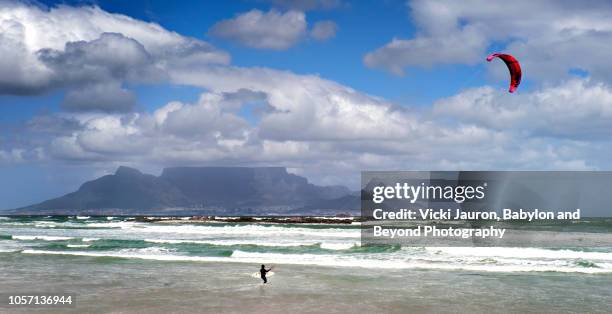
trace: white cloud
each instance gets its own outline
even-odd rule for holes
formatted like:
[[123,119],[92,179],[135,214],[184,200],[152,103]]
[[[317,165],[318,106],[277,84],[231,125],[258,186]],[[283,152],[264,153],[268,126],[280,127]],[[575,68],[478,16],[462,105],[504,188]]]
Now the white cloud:
[[335,37],[337,30],[337,24],[332,21],[320,21],[315,23],[310,33],[311,37],[317,40],[323,41]]
[[[195,104],[172,102],[152,113],[132,113],[120,115],[89,115],[78,118],[82,126],[69,134],[59,133],[48,150],[50,158],[165,165],[171,164],[214,165],[282,165],[294,168],[319,182],[338,183],[352,179],[357,182],[358,170],[365,169],[483,170],[490,169],[594,169],[610,167],[608,137],[612,128],[600,129],[591,126],[603,126],[612,105],[612,89],[605,85],[592,83],[588,80],[574,80],[531,93],[505,98],[506,94],[489,87],[468,90],[438,102],[431,112],[407,108],[400,109],[387,102],[315,76],[304,76],[263,69],[225,68],[229,73],[207,72],[218,84],[202,81],[201,85],[217,91],[204,93]],[[265,102],[273,109],[263,113],[258,123],[250,123],[241,114],[241,108],[254,97]],[[600,134],[597,139],[590,138],[588,134]]]
[[142,45],[137,41],[117,33],[102,33],[99,38],[89,41],[67,42],[62,51],[48,48],[37,50],[38,60],[54,73],[50,84],[65,85],[94,82],[120,82],[124,80],[136,82],[147,81],[159,81],[164,75],[164,71]]
[[307,26],[305,14],[302,12],[293,10],[282,13],[273,9],[267,12],[263,12],[254,8],[253,10],[240,14],[233,18],[221,21],[217,23],[210,29],[209,33],[218,37],[228,39],[252,48],[264,49],[285,50],[297,43],[305,34]]
[[609,139],[612,135],[612,87],[603,83],[596,83],[588,79],[573,79],[557,85],[545,87],[531,93],[516,95],[511,95],[499,90],[488,87],[470,89],[448,98],[437,101],[434,105],[433,112],[439,115],[450,116],[465,122],[473,123],[492,129],[505,130],[509,129],[528,133],[535,136],[549,136],[592,140],[597,139]]
[[[169,69],[192,66],[194,64],[229,64],[229,55],[200,40],[183,36],[167,30],[156,24],[143,22],[123,15],[108,13],[97,7],[80,7],[60,6],[48,9],[22,3],[8,1],[0,3],[0,94],[29,94],[40,93],[56,88],[78,89],[81,84],[98,84],[118,86],[125,82],[159,81],[164,79],[165,73]],[[117,88],[118,97],[125,96],[125,91]],[[83,106],[85,108],[92,107],[90,103]],[[75,102],[71,106],[79,106]]]
[[486,47],[486,41],[474,30],[468,29],[457,33],[453,36],[445,37],[422,37],[409,40],[394,39],[386,45],[368,54],[364,58],[364,62],[367,66],[375,68],[383,68],[397,75],[403,75],[405,66],[417,66],[430,67],[437,64],[454,64],[459,63],[470,64],[474,64],[482,60],[482,54]]
[[381,99],[364,94],[342,85],[313,75],[297,75],[290,72],[261,68],[219,67],[209,67],[204,70],[192,71],[173,71],[172,80],[177,83],[201,87],[218,92],[232,92],[244,89],[265,93],[268,104],[275,110],[262,117],[260,124],[260,133],[264,136],[278,140],[287,139],[325,140],[342,139],[383,139],[396,138],[411,132],[416,121],[403,111],[400,107],[394,106]]
[[37,6],[33,6],[20,3],[4,2],[0,8],[0,25],[2,25],[3,35],[11,36],[21,42],[28,53],[34,53],[42,49],[62,50],[67,42],[90,41],[97,39],[104,33],[117,33],[135,40],[144,46],[148,52],[157,57],[174,57],[180,52],[198,47],[198,53],[212,62],[227,62],[227,54],[218,50],[204,42],[177,34],[167,30],[157,24],[140,21],[124,15],[108,13],[97,7],[86,6],[82,7],[60,6],[48,9],[42,9]]
[[578,68],[590,72],[595,78],[610,80],[612,76],[612,66],[606,57],[606,52],[612,49],[612,4],[608,1],[592,1],[587,5],[565,1],[513,1],[501,3],[478,0],[462,1],[440,0],[414,0],[409,3],[410,11],[417,30],[416,35],[409,39],[395,39],[365,56],[363,61],[368,67],[384,69],[400,75],[406,67],[456,63],[473,64],[483,61],[491,44],[506,45],[502,50],[507,51],[519,58],[531,79],[555,80],[567,77],[569,69]]
[[128,112],[132,110],[136,104],[136,97],[132,92],[114,83],[103,83],[84,86],[82,88],[69,91],[60,105],[64,110],[76,112],[81,111],[93,111],[116,112]]

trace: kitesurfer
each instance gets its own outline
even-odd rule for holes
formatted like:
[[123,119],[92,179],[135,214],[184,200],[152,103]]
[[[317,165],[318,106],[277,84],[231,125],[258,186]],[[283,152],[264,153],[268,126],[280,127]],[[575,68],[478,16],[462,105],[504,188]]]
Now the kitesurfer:
[[272,268],[266,270],[265,267],[266,266],[262,264],[261,266],[260,273],[261,278],[264,282],[264,284],[267,283],[266,273],[272,270]]

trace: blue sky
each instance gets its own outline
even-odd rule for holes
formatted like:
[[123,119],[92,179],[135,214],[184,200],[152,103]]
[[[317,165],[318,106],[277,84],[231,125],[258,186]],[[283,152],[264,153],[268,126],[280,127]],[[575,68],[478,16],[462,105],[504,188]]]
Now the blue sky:
[[[402,170],[611,169],[608,160],[612,105],[612,68],[605,53],[612,47],[612,9],[607,1],[594,1],[585,7],[559,1],[518,1],[514,3],[471,0],[466,2],[444,1],[245,0],[241,1],[48,1],[38,2],[0,1],[0,102],[0,209],[22,206],[72,191],[83,181],[113,172],[118,165],[129,165],[156,174],[165,166],[188,165],[212,165],[285,166],[319,184],[357,185],[360,170]],[[518,93],[508,95],[508,72],[500,60],[488,63],[484,59],[491,52],[510,52],[522,62],[524,77]],[[542,12],[527,17],[519,12]]]

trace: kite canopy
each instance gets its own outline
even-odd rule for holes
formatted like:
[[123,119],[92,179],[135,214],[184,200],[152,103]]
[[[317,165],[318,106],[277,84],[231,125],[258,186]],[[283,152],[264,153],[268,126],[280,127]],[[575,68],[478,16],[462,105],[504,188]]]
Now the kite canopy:
[[510,83],[509,92],[512,93],[517,89],[521,81],[522,73],[521,68],[519,63],[512,55],[506,54],[495,53],[488,56],[486,60],[490,62],[496,57],[502,59],[508,68],[510,75]]

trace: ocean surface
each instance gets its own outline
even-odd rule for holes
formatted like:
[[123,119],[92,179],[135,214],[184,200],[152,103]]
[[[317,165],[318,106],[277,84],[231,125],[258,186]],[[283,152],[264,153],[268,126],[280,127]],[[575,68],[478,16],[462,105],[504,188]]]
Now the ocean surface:
[[[29,293],[59,291],[78,294],[76,308],[54,310],[58,312],[131,312],[154,313],[179,312],[321,313],[348,312],[536,312],[576,312],[607,313],[612,306],[612,248],[600,247],[583,248],[569,247],[550,248],[450,247],[403,247],[396,245],[377,247],[361,247],[359,223],[344,225],[301,224],[158,222],[137,222],[126,218],[104,217],[54,217],[18,218],[0,217],[0,293]],[[572,227],[539,226],[538,233],[597,233],[604,237],[612,236],[612,218],[594,221],[584,220]],[[252,277],[262,263],[274,267],[274,276],[269,277],[270,284],[263,286],[260,279]],[[28,308],[9,311],[30,312],[37,309]],[[39,310],[48,314],[54,309]]]

